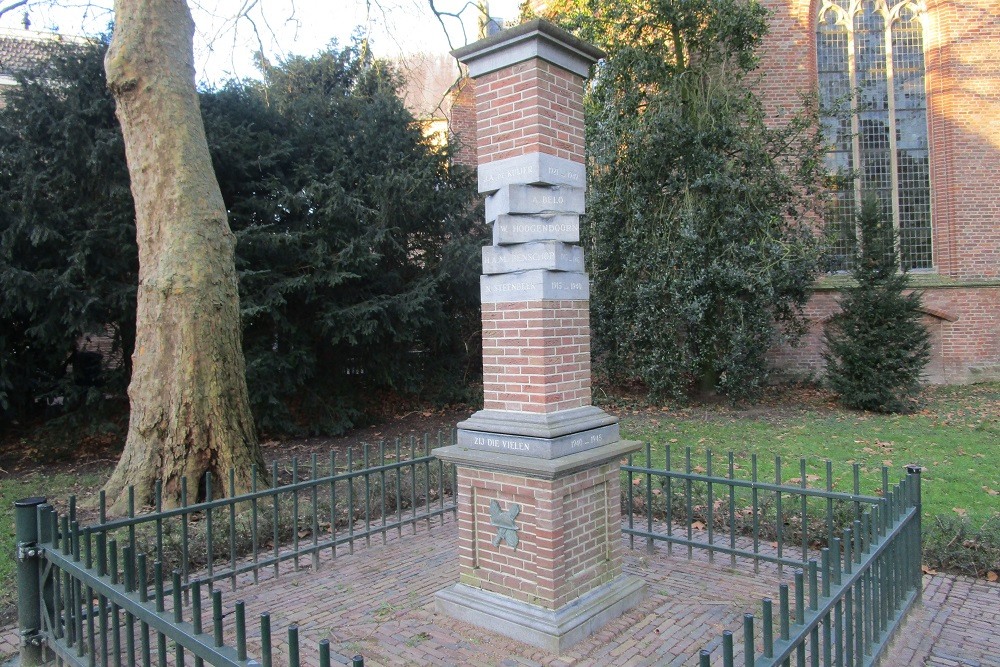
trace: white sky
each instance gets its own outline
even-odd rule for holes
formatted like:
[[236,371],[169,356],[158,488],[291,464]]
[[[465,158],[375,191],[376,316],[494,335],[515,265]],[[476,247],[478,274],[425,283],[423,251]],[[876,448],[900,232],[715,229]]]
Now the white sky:
[[[354,30],[359,27],[369,35],[375,54],[388,57],[418,51],[443,53],[449,51],[449,44],[441,25],[430,10],[430,0],[189,0],[196,25],[195,50],[199,79],[204,82],[220,82],[228,78],[253,76],[252,53],[262,49],[270,60],[276,61],[287,55],[313,55],[335,38],[342,44],[348,43]],[[111,0],[31,0],[28,7],[32,30],[48,30],[71,34],[94,34],[106,30],[112,21]],[[445,19],[452,45],[456,47],[475,40],[477,12],[475,0],[434,0],[439,11],[460,13],[465,22],[450,18]],[[512,20],[517,17],[520,0],[488,0],[491,16]],[[20,28],[24,10],[18,9],[0,18],[0,27]]]

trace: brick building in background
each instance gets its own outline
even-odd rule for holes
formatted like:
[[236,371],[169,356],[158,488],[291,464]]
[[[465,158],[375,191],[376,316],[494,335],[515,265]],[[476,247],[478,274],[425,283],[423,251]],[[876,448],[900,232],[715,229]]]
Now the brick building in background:
[[[930,382],[961,383],[1000,378],[1000,178],[1000,8],[994,0],[762,0],[771,11],[770,32],[762,52],[760,91],[771,117],[777,120],[799,106],[802,93],[819,90],[821,106],[829,110],[857,90],[852,107],[837,113],[824,111],[823,126],[831,149],[828,158],[831,170],[848,169],[858,175],[835,198],[827,223],[844,232],[861,191],[877,192],[899,228],[901,261],[910,271],[912,285],[924,293],[925,323],[932,335],[933,353],[927,372]],[[798,347],[775,350],[774,363],[781,369],[798,374],[823,372],[822,335],[825,322],[837,312],[837,289],[844,281],[839,275],[821,278],[807,309],[811,327]],[[846,235],[837,249],[845,256],[850,247]]]
[[34,68],[59,49],[85,43],[83,38],[48,32],[33,31],[29,29],[20,29],[0,28],[0,107],[2,107],[4,91],[17,85],[16,75]]
[[[795,377],[823,375],[823,327],[837,311],[838,291],[846,284],[855,208],[863,191],[877,192],[900,232],[900,259],[910,272],[912,285],[923,292],[924,322],[932,336],[933,350],[926,377],[932,383],[965,383],[1000,378],[1000,64],[1000,8],[995,0],[760,0],[771,11],[770,30],[762,49],[759,90],[770,118],[777,124],[801,107],[803,96],[819,92],[831,171],[854,174],[835,195],[825,224],[839,236],[834,248],[841,269],[819,279],[806,309],[810,328],[797,346],[774,349],[772,359],[778,374]],[[451,131],[462,145],[474,146],[472,107],[453,100]],[[534,3],[536,12],[544,13],[544,0]],[[472,92],[460,87],[462,98]]]

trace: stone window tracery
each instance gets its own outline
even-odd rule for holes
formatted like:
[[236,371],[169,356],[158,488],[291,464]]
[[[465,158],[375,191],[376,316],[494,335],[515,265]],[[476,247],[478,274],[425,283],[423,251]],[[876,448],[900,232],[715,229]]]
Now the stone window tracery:
[[848,269],[855,240],[854,214],[865,191],[878,195],[898,232],[900,262],[905,269],[931,269],[932,263],[929,164],[922,15],[921,6],[914,0],[824,0],[817,19],[817,65],[822,128],[829,147],[827,165],[837,184],[826,221],[832,238],[835,271]]

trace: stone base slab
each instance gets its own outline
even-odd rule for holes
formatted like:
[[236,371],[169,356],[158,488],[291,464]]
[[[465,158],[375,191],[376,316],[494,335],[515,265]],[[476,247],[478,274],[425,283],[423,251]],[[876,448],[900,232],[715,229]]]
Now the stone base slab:
[[578,452],[589,450],[620,439],[618,423],[590,430],[573,433],[552,438],[538,438],[507,434],[502,432],[471,431],[464,429],[458,429],[457,445],[471,449],[498,452],[520,456],[547,459],[560,458]]
[[456,424],[461,429],[494,432],[540,438],[552,438],[618,423],[618,418],[605,412],[598,407],[589,405],[550,413],[531,413],[486,409],[476,412],[469,419]]
[[482,410],[472,415],[469,419],[459,423],[457,445],[465,448],[546,459],[554,459],[613,443],[620,439],[617,418],[594,406],[584,406],[552,413],[530,413],[496,410]]
[[537,646],[557,654],[594,633],[604,625],[640,603],[646,595],[646,585],[640,578],[630,575],[622,575],[614,580],[595,589],[557,610],[549,610],[463,584],[457,584],[436,593],[436,606],[438,611],[453,618],[496,632],[530,645]]
[[453,445],[434,449],[434,455],[448,463],[472,468],[521,475],[528,477],[553,480],[612,461],[616,461],[643,448],[642,441],[619,440],[619,441],[554,459],[544,459],[522,456],[512,456],[507,453],[472,449],[458,445]]

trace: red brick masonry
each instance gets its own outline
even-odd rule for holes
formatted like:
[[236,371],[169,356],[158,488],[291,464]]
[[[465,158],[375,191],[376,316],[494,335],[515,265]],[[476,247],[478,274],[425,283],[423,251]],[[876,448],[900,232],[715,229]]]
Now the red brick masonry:
[[476,80],[475,86],[479,164],[532,153],[544,153],[582,163],[584,156],[583,78],[540,59],[535,58],[487,74]]
[[[557,609],[616,577],[621,571],[619,462],[614,462],[554,480],[546,480],[469,468],[458,468],[458,517],[460,582],[548,609]],[[505,511],[515,502],[522,508],[516,518],[519,541],[516,550],[502,541],[495,547],[492,542],[498,530],[491,525],[490,500],[496,500]]]
[[489,409],[541,413],[549,413],[591,404],[589,301],[543,301],[539,302],[482,303],[484,382],[484,408]]

